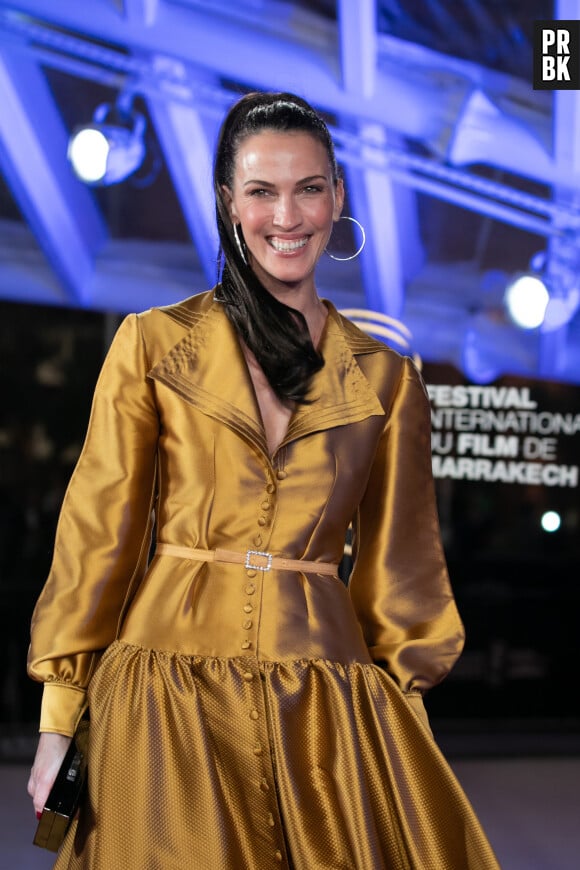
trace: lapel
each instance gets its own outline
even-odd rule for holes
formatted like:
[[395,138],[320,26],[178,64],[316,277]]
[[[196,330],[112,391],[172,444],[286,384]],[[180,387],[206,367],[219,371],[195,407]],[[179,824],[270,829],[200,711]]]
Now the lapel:
[[212,301],[211,293],[198,310],[191,310],[185,305],[170,306],[162,311],[188,329],[186,334],[148,373],[149,377],[165,385],[180,395],[185,401],[234,430],[260,450],[267,452],[266,440],[254,391],[245,360],[234,330],[224,313],[221,304]]
[[375,391],[356,361],[356,355],[376,352],[384,347],[363,333],[341,315],[330,302],[326,301],[329,312],[320,346],[326,364],[312,379],[307,396],[309,403],[298,407],[290,421],[287,433],[281,446],[313,432],[361,421],[370,416],[385,414],[384,410]]
[[[193,309],[185,303],[163,309],[164,313],[186,329],[186,333],[150,371],[148,376],[171,389],[187,402],[235,431],[268,457],[269,453],[261,417],[249,371],[234,329],[225,315],[221,306],[209,293],[200,306]],[[313,377],[307,397],[311,404],[299,406],[290,420],[287,432],[278,449],[313,432],[360,421],[372,415],[384,415],[384,410],[375,391],[357,364],[356,355],[376,352],[384,347],[342,317],[331,303],[327,302],[329,313],[321,343],[326,365]]]

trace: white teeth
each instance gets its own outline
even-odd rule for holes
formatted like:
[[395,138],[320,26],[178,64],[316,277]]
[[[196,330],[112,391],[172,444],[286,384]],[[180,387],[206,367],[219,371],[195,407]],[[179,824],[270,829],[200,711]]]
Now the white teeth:
[[280,252],[291,252],[303,247],[307,244],[308,238],[292,241],[284,241],[275,238],[271,238],[270,243],[274,249]]

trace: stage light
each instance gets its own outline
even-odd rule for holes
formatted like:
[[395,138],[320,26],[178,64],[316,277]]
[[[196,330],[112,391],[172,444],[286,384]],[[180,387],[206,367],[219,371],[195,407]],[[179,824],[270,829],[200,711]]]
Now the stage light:
[[561,516],[555,511],[546,511],[541,518],[541,525],[543,530],[548,533],[552,533],[558,530],[561,524]]
[[515,278],[508,286],[505,291],[504,302],[509,315],[513,322],[522,329],[536,329],[542,325],[550,298],[546,285],[540,276],[530,273],[525,273]]
[[104,186],[114,184],[124,180],[140,167],[145,155],[144,133],[145,127],[145,119],[142,115],[120,107],[105,103],[97,107],[92,123],[76,128],[69,142],[68,157],[76,175],[86,184]]

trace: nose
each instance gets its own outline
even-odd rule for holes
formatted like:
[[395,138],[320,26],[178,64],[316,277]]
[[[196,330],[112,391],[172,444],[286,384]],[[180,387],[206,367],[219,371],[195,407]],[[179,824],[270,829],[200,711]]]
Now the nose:
[[279,195],[276,200],[273,216],[273,223],[280,228],[288,231],[295,228],[301,222],[301,218],[298,206],[293,196],[289,195]]

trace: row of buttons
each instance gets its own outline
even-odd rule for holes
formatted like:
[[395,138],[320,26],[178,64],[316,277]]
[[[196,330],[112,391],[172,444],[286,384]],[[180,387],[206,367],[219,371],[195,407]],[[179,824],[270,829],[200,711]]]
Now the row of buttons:
[[[255,569],[250,568],[246,570],[246,580],[243,590],[246,596],[242,608],[244,615],[241,622],[242,630],[249,632],[254,626],[252,615],[256,608],[254,597],[258,589],[258,584],[262,580],[255,580],[258,573]],[[260,503],[261,512],[257,519],[258,530],[253,539],[253,545],[259,549],[263,546],[264,541],[262,533],[271,525],[272,500],[267,496],[272,496],[276,491],[275,483],[271,482],[266,485],[266,495]],[[258,786],[264,796],[270,795],[271,787],[267,777],[263,774],[259,779]],[[253,748],[253,753],[256,758],[261,758],[264,754],[264,747],[262,741],[256,737]],[[249,717],[256,725],[260,719],[260,711],[257,706],[251,706],[249,710]],[[242,676],[250,689],[256,675],[248,669],[243,672]],[[241,647],[247,654],[252,648],[252,641],[250,636],[245,636],[241,642]],[[278,848],[273,854],[274,860],[281,865],[283,859],[283,853]],[[276,824],[273,812],[268,812],[267,819],[268,826],[273,829]],[[279,481],[286,477],[286,472],[279,470],[276,475]]]
[[[267,776],[263,774],[259,781],[258,786],[263,795],[268,795],[271,789]],[[264,755],[264,748],[262,742],[256,738],[253,748],[253,753],[258,759]],[[260,718],[260,712],[256,706],[250,707],[249,717],[252,721],[257,723]],[[253,682],[255,675],[251,670],[243,671],[242,678],[249,684]],[[276,824],[273,812],[268,812],[267,819],[267,823],[270,828],[274,828]],[[283,853],[279,849],[274,852],[274,858],[276,862],[281,863],[283,859]]]
[[[256,584],[251,582],[251,578],[255,577],[257,572],[252,569],[248,569],[246,573],[249,580],[244,587],[244,591],[247,596],[253,596],[256,591]],[[254,605],[251,600],[247,599],[242,608],[245,614],[251,614],[254,610]],[[249,617],[242,620],[242,627],[245,631],[249,631],[253,626],[253,620]],[[252,643],[249,637],[245,637],[241,643],[242,650],[249,651],[252,647]]]
[[[276,486],[272,481],[265,486],[267,495],[263,498],[260,506],[263,513],[258,516],[257,523],[262,531],[269,523],[270,517],[268,513],[272,509],[272,504],[270,500],[267,496],[272,496],[276,491]],[[241,626],[244,631],[248,631],[253,628],[253,619],[248,616],[254,612],[255,606],[251,600],[246,600],[242,608],[247,617],[242,620]],[[255,594],[256,590],[256,584],[252,582],[247,582],[244,588],[246,595],[251,596]],[[252,640],[247,636],[241,641],[241,649],[247,652],[252,649]],[[253,539],[253,546],[260,548],[263,544],[263,538],[259,530]],[[250,567],[246,572],[247,580],[252,581],[257,575],[257,571]],[[283,480],[286,476],[286,472],[279,470],[277,474],[278,479]]]

